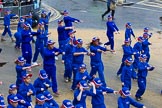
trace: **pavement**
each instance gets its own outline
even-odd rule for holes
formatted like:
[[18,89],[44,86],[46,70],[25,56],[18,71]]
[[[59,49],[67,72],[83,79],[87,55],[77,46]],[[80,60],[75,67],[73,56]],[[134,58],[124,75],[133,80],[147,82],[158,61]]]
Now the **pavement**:
[[[161,102],[162,98],[160,94],[160,90],[162,89],[162,76],[161,72],[162,68],[161,66],[162,62],[161,60],[162,50],[162,45],[161,43],[162,39],[162,35],[156,33],[156,31],[150,31],[153,33],[153,37],[149,40],[154,44],[150,46],[151,52],[151,57],[150,64],[154,66],[155,66],[155,71],[149,73],[147,83],[147,88],[146,92],[143,97],[144,98],[141,102],[145,104],[147,108],[161,108],[162,104]],[[9,37],[6,37],[8,41],[4,42],[0,42],[0,47],[3,49],[1,54],[0,55],[0,61],[3,62],[7,62],[7,64],[2,67],[0,67],[0,81],[4,81],[2,85],[0,85],[0,90],[2,94],[4,94],[5,99],[6,98],[8,93],[8,87],[10,84],[15,82],[16,75],[15,68],[14,60],[20,55],[21,55],[21,51],[19,50],[14,49],[14,43],[12,43]],[[117,71],[119,67],[121,62],[122,52],[121,45],[123,44],[124,36],[123,38],[124,32],[124,30],[120,30],[120,35],[115,35],[115,45],[116,53],[115,55],[108,52],[105,55],[104,53],[102,58],[105,68],[105,75],[108,86],[114,88],[115,90],[119,90],[121,88],[121,84],[120,79],[116,77],[116,71]],[[56,62],[57,72],[57,76],[59,88],[59,92],[61,93],[61,97],[54,97],[55,100],[61,105],[62,100],[67,99],[73,99],[73,92],[70,91],[70,87],[71,83],[64,83],[63,78],[64,67],[62,63],[61,62],[61,56],[59,56],[59,60],[57,61]],[[76,33],[76,38],[80,38],[84,40],[84,46],[92,40],[90,39],[94,36],[98,36],[101,38],[101,42],[106,42],[107,38],[105,34],[105,30],[98,29],[92,28],[94,29],[88,28],[76,28],[77,32]],[[105,95],[105,103],[108,108],[113,108],[117,107],[117,99],[119,95]],[[59,11],[56,10],[51,7],[48,6],[47,9],[53,13],[52,17],[50,21],[54,21],[60,18]],[[56,27],[52,27],[48,30],[53,34],[50,35],[50,39],[57,41],[57,34]],[[43,67],[41,66],[32,69],[32,75],[33,73],[32,81],[32,83],[37,76],[38,76],[38,71]],[[133,84],[132,91],[132,96],[134,99],[134,95],[137,89],[137,82],[132,82]],[[90,59],[87,55],[85,58],[85,63],[87,64],[88,70],[89,71],[90,71],[90,67],[89,62]],[[135,29],[134,31],[136,36],[139,36],[144,32],[138,29]],[[88,97],[87,102],[87,108],[91,108],[90,99],[92,99]],[[41,56],[40,58],[39,56],[38,62],[42,62]],[[133,40],[132,44],[133,44],[137,41]],[[2,29],[0,29],[0,33],[2,33]],[[13,34],[16,30],[12,30]],[[58,43],[56,43],[56,47],[58,47]],[[47,5],[43,4],[45,8]],[[32,44],[33,49],[34,48],[34,44]],[[34,54],[34,49],[33,52]],[[33,99],[34,101],[34,96]]]

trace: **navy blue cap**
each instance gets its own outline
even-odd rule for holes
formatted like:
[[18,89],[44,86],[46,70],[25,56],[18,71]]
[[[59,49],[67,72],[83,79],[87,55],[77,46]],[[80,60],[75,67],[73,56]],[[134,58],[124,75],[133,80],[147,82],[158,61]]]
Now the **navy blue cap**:
[[100,79],[101,78],[94,78],[93,81],[94,84],[98,86],[102,85],[102,83]]
[[65,108],[74,108],[74,106],[70,100],[64,100],[62,104],[62,107]]
[[47,43],[47,45],[50,45],[56,43],[52,40],[48,40]]
[[68,14],[68,11],[66,10],[65,9],[63,13],[65,14]]
[[26,61],[24,57],[20,56],[17,58],[18,63],[19,62],[25,62]]
[[86,70],[86,64],[82,64],[78,67],[81,69],[81,68],[85,68]]
[[136,39],[139,41],[143,41],[145,39],[141,36],[140,36]]
[[98,37],[94,37],[93,36],[92,41],[100,40]]
[[107,17],[108,19],[113,17],[111,16],[113,15],[108,15]]
[[39,76],[41,79],[45,79],[49,77],[48,76],[45,70],[44,69],[40,69],[42,70],[39,70]]
[[83,80],[79,82],[79,86],[82,86],[84,88],[89,88],[89,87],[86,81],[84,80]]
[[46,100],[46,97],[42,94],[38,94],[36,97],[37,100],[41,102]]
[[29,23],[25,22],[24,25],[24,27],[30,27],[31,25]]
[[142,54],[141,53],[140,58],[147,59],[147,55],[146,54]]
[[62,20],[58,20],[58,24],[59,24],[64,21]]
[[9,86],[9,90],[12,90],[17,88],[16,84],[12,84]]
[[46,100],[50,100],[54,98],[53,97],[49,91],[45,91],[44,93],[43,91],[43,94],[46,98]]
[[23,73],[23,77],[24,79],[28,77],[28,76],[31,77],[32,77],[32,74],[25,73],[24,75]]
[[128,63],[134,62],[133,61],[133,59],[129,57],[127,58],[126,58],[125,62]]
[[121,90],[123,95],[126,96],[130,96],[131,94],[128,88],[127,87],[123,87],[122,90]]
[[77,39],[77,44],[83,44],[83,40],[81,39]]

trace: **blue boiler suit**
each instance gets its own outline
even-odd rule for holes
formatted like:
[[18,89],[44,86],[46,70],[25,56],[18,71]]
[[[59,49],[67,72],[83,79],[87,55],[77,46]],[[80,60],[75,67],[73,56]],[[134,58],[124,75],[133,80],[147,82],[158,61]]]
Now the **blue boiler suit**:
[[114,33],[115,31],[119,31],[118,27],[116,25],[112,20],[111,22],[109,21],[106,23],[107,27],[107,33],[106,34],[108,38],[109,42],[108,42],[103,45],[110,45],[110,49],[113,50],[114,50]]
[[32,39],[33,36],[38,34],[35,32],[31,32],[30,28],[29,30],[24,30],[21,32],[22,36],[22,46],[21,44],[22,50],[22,56],[26,59],[26,63],[31,64],[32,54],[32,48],[30,43]]
[[33,92],[32,96],[33,95],[34,97],[35,93],[35,89],[33,85],[31,83],[29,84],[28,85],[23,82],[20,86],[19,89],[18,93],[22,96],[23,99],[29,103],[32,102],[31,94],[30,96],[27,96],[27,94],[31,89]]
[[[48,33],[48,27],[51,13],[50,11],[46,16],[45,18],[40,18],[40,22],[44,22],[44,25],[46,33]],[[47,45],[48,37],[46,37],[48,36],[44,37],[44,45],[46,46]]]
[[139,58],[140,54],[142,54],[142,43],[138,42],[137,41],[134,45],[133,50],[137,53],[135,54],[134,55],[134,60],[133,65],[134,69],[137,69],[138,68]]
[[124,62],[129,56],[131,59],[134,52],[132,47],[131,46],[123,45],[122,44],[123,53],[122,62],[120,67],[117,73],[117,75],[120,75],[122,73],[122,69],[124,65]]
[[107,49],[98,45],[98,46],[91,45],[90,48],[90,52],[95,53],[95,55],[94,56],[90,56],[91,62],[90,60],[91,69],[90,76],[93,77],[91,76],[96,75],[97,70],[98,72],[99,78],[100,78],[102,83],[105,88],[106,86],[106,84],[104,76],[104,66],[102,61],[101,56],[102,53],[97,51],[99,49],[104,51],[108,50]]
[[73,104],[74,106],[78,104],[82,105],[84,107],[82,108],[86,108],[86,97],[89,96],[93,96],[94,95],[91,91],[85,90],[83,91],[81,97],[80,101],[77,100],[77,96],[79,95],[80,91],[81,90],[77,89],[74,91],[74,95]]
[[124,87],[127,87],[130,91],[131,89],[131,84],[132,86],[131,82],[131,78],[136,78],[136,75],[133,70],[133,66],[131,65],[132,66],[125,65],[122,70],[121,77],[121,83],[122,81],[124,83]]
[[68,78],[71,79],[72,75],[72,66],[73,56],[74,46],[69,44],[68,43],[65,47],[65,62],[64,63],[65,67],[64,78]]
[[134,32],[133,32],[132,28],[126,28],[125,33],[125,40],[128,40],[128,38],[131,42],[131,35],[135,38]]
[[[7,107],[8,108],[15,108],[14,106],[13,106],[9,104]],[[17,108],[25,108],[23,106],[19,105],[16,107]]]
[[[50,107],[46,102],[42,105],[36,104],[34,108],[50,108]],[[54,106],[53,108],[55,108]]]
[[[77,21],[80,22],[80,20],[69,16],[64,16],[64,18],[63,19],[66,27],[72,27],[73,26],[73,22]],[[70,30],[67,30],[67,34],[68,33],[71,31],[72,31],[72,29]]]
[[151,43],[147,40],[149,39],[144,39],[143,43],[142,44],[142,48],[144,52],[145,55],[146,53],[147,58],[147,62],[149,62],[150,58],[150,51],[149,53],[150,49],[149,51],[149,45],[151,45]]
[[56,72],[55,57],[55,52],[59,52],[61,55],[62,51],[54,47],[55,48],[51,49],[45,48],[44,50],[44,54],[43,65],[44,69],[48,75],[49,80],[51,77],[52,81],[52,88],[53,92],[57,92],[58,91],[57,87]]
[[137,72],[138,80],[137,78],[138,84],[138,89],[136,93],[135,97],[140,98],[144,93],[146,89],[146,87],[147,79],[146,79],[148,72],[147,68],[151,66],[146,62],[139,62],[138,65],[138,74]]
[[[65,47],[67,43],[68,44],[69,39],[69,35],[68,34],[66,29],[65,31],[65,26],[58,26],[57,30],[58,34],[58,38],[59,48],[60,49],[63,51],[65,51]],[[64,54],[62,57],[62,60],[64,60]]]
[[26,70],[23,70],[23,67],[31,66],[29,64],[25,64],[22,66],[18,65],[17,64],[15,68],[16,70],[17,75],[16,78],[17,78],[16,81],[16,85],[18,88],[18,90],[20,85],[23,81],[23,78],[22,80],[23,75],[27,73]]
[[33,62],[36,62],[39,54],[40,53],[43,59],[43,56],[44,47],[43,40],[46,35],[47,35],[45,31],[46,30],[42,30],[38,29],[37,32],[38,34],[36,38],[35,47],[35,51],[33,59]]
[[138,102],[131,98],[132,97],[127,96],[126,98],[120,97],[118,99],[118,108],[130,108],[130,105],[134,105],[132,106],[139,108],[143,108],[144,105]]
[[[106,108],[104,101],[104,97],[103,92],[112,93],[115,91],[113,90],[112,89],[101,86],[98,88],[96,88],[96,95],[93,95],[92,98],[91,102],[92,106],[92,108]],[[92,92],[92,88],[90,91]]]
[[[43,94],[43,92],[48,90],[48,88],[52,87],[52,84],[48,78],[44,79],[37,78],[34,82],[33,86],[34,86],[36,93],[37,94]],[[48,84],[49,86],[50,87],[46,87],[45,84]],[[45,89],[42,91],[41,88]]]
[[23,29],[23,25],[24,23],[23,22],[19,22],[17,28],[17,32],[14,34],[15,40],[16,38],[15,45],[16,43],[15,48],[17,47],[20,48],[21,44],[20,46],[22,39],[21,33]]
[[7,32],[11,38],[12,36],[12,35],[10,27],[10,19],[15,16],[17,15],[15,14],[7,14],[9,15],[5,15],[4,18],[4,30],[2,34],[2,36],[5,36],[6,34]]
[[[83,65],[84,59],[84,54],[79,55],[75,56],[73,55],[72,69],[73,69],[73,83],[71,88],[74,90],[76,86],[76,75],[79,70],[79,65],[80,67],[82,63]],[[75,53],[83,52],[87,52],[88,55],[88,51],[84,48],[82,47],[80,48],[76,46],[75,48],[74,46],[73,54]]]

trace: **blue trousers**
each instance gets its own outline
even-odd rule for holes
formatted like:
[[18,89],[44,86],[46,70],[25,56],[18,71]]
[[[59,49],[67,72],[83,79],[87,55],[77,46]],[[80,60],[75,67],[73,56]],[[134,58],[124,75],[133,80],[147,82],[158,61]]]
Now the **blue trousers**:
[[35,54],[34,52],[33,62],[36,62],[39,54],[40,53],[43,59],[43,55],[44,47],[43,43],[37,43],[36,41],[35,48]]
[[[63,41],[59,41],[59,49],[60,49],[64,52],[65,51],[65,47],[68,42],[68,40],[61,40]],[[65,59],[63,54],[62,56],[62,60],[64,60]]]
[[146,77],[138,77],[138,89],[136,93],[135,97],[141,97],[144,93],[146,89]]
[[26,63],[29,64],[31,64],[32,54],[32,48],[30,43],[22,43],[22,56],[26,59]]
[[56,76],[56,65],[55,64],[51,65],[45,65],[44,63],[44,69],[46,72],[48,76],[49,77],[47,78],[52,80],[52,89],[54,93],[58,91],[57,81]]
[[93,63],[92,61],[91,65],[91,69],[90,76],[96,75],[97,71],[99,76],[99,77],[102,83],[102,86],[106,87],[106,85],[104,75],[104,67],[102,62],[95,63],[97,62]]
[[21,44],[20,46],[22,39],[22,37],[20,32],[17,32],[14,34],[15,39],[16,39],[15,43],[16,45],[14,46],[20,48]]
[[97,104],[93,105],[92,103],[92,108],[106,108],[105,104],[104,104],[95,105]]
[[132,86],[131,81],[125,81],[124,83],[124,87],[127,87],[130,91],[131,89],[131,84]]
[[64,78],[66,78],[66,77],[70,79],[71,79],[72,75],[72,60],[70,58],[69,60],[65,60],[64,64],[65,66]]
[[114,50],[114,36],[107,36],[109,41],[110,42],[108,42],[103,45],[110,45],[110,49],[113,50]]
[[117,75],[120,75],[122,72],[122,68],[123,68],[125,64],[122,62],[119,69],[117,73]]
[[72,66],[73,72],[73,80],[72,84],[71,89],[75,90],[76,86],[77,88],[76,75],[77,71],[78,73],[79,67],[81,64],[73,64],[73,68]]
[[4,28],[4,32],[3,30],[2,36],[5,36],[7,32],[11,38],[12,36],[10,26],[5,26]]

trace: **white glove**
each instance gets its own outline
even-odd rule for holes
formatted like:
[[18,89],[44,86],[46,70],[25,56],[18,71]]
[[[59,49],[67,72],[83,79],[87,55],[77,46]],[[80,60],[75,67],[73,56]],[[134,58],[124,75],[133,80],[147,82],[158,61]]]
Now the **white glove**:
[[41,91],[44,91],[44,88],[41,88]]

